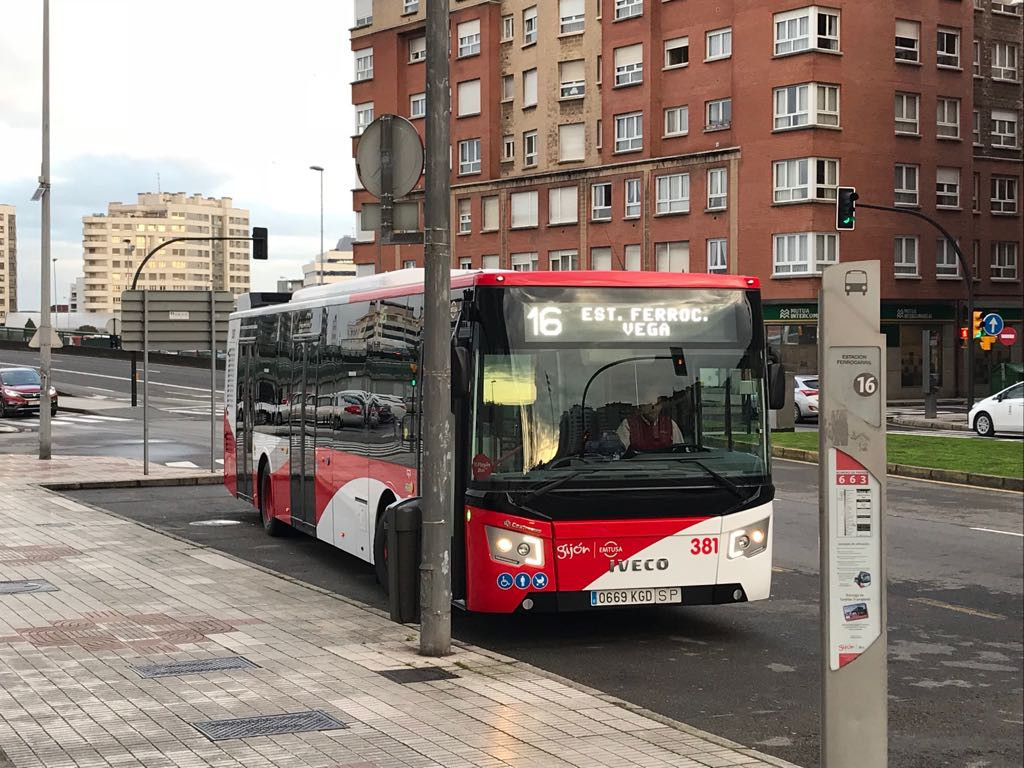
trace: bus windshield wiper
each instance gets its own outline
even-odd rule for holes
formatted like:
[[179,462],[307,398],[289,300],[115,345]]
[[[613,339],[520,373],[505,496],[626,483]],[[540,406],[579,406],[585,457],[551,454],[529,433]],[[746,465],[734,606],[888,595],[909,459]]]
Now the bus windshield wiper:
[[694,464],[704,470],[706,474],[712,478],[738,498],[744,498],[744,495],[739,486],[731,480],[712,469],[700,460],[689,458],[676,458],[675,461],[690,463]]
[[593,468],[584,468],[568,473],[537,488],[530,492],[520,500],[520,504],[525,505],[531,503],[540,497],[562,486],[568,482],[584,474],[589,474],[597,470]]

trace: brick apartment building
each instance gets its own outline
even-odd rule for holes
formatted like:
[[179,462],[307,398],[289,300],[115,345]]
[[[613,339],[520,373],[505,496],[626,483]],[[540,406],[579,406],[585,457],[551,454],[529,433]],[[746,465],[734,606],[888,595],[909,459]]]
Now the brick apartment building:
[[[878,258],[882,261],[883,329],[887,335],[890,398],[921,396],[922,330],[931,330],[943,395],[965,390],[958,329],[964,318],[964,287],[953,252],[928,224],[910,216],[861,209],[856,231],[838,234],[833,226],[836,183],[858,187],[862,202],[907,207],[937,218],[975,264],[977,307],[1000,312],[1021,331],[1021,6],[1010,0],[834,0],[824,5],[801,4],[800,0],[451,0],[450,44],[453,266],[523,269],[615,269],[745,273],[762,278],[771,338],[794,370],[816,371],[816,302],[821,267],[840,259]],[[355,137],[380,113],[402,114],[422,131],[425,106],[424,0],[355,0],[356,20],[350,36],[355,62]],[[422,264],[422,248],[381,246],[371,231],[359,231],[353,258],[363,274]],[[986,384],[994,363],[1021,360],[1021,343],[978,354],[976,378]],[[356,189],[354,210],[371,198]]]

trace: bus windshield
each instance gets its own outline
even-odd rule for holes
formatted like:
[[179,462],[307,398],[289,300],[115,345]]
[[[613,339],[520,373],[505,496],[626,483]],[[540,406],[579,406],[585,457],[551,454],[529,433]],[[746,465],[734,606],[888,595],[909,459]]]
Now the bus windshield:
[[551,490],[637,488],[683,489],[715,487],[743,499],[749,492],[743,488],[767,483],[763,339],[760,321],[748,297],[740,290],[518,287],[483,291],[474,394],[470,489],[482,490],[522,490],[534,495]]

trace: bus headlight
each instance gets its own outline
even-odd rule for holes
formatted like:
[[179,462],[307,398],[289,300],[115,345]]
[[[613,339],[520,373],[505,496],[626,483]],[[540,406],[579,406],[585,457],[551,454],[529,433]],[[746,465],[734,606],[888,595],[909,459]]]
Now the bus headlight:
[[764,551],[767,547],[767,537],[769,522],[768,518],[754,524],[732,531],[729,535],[728,558],[733,559],[741,557],[750,557]]
[[535,567],[544,567],[544,548],[543,541],[538,537],[517,532],[505,530],[485,525],[485,532],[487,537],[489,550],[492,559],[513,565],[527,565]]

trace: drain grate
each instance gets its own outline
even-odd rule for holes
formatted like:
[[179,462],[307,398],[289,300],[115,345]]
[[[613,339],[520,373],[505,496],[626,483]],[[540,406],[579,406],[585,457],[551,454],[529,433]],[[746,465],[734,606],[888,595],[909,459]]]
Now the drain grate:
[[311,710],[302,712],[265,716],[196,722],[191,724],[212,741],[330,730],[343,729],[349,727],[321,710]]
[[259,668],[255,664],[242,656],[204,659],[138,666],[132,667],[142,678],[154,678],[187,675],[236,669]]
[[444,680],[456,678],[458,676],[438,667],[418,667],[379,671],[379,674],[397,683],[406,684]]
[[42,579],[35,579],[31,580],[0,581],[0,595],[5,595],[29,593],[48,592],[59,591],[58,588],[47,581]]

